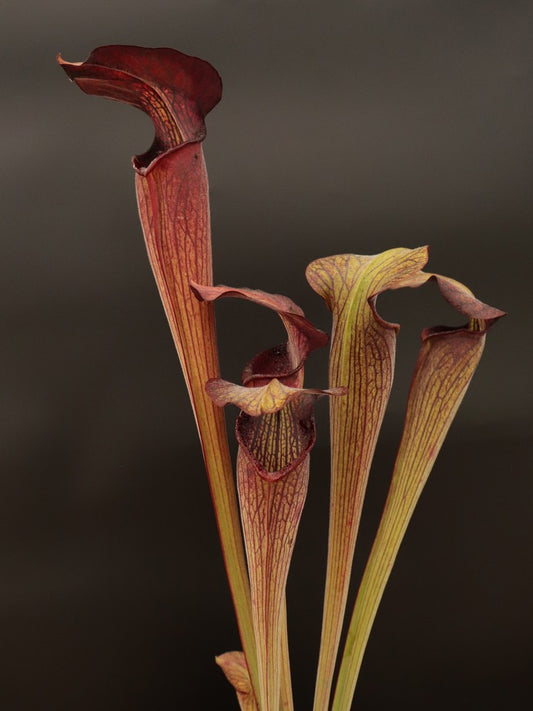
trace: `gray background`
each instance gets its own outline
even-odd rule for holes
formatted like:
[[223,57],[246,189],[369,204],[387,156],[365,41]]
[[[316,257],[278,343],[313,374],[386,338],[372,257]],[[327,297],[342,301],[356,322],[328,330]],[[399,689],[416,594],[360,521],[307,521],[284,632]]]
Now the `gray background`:
[[[137,217],[129,156],[144,151],[153,138],[149,119],[132,108],[82,95],[54,64],[57,50],[70,61],[84,60],[94,46],[112,43],[171,46],[211,61],[225,80],[224,100],[209,117],[206,150],[211,186],[216,281],[287,293],[316,324],[329,331],[329,314],[304,280],[305,265],[314,258],[340,252],[374,253],[390,247],[431,244],[430,269],[462,279],[483,299],[510,312],[489,336],[486,354],[417,510],[380,610],[360,677],[357,709],[527,709],[531,630],[531,511],[530,305],[532,126],[532,2],[443,2],[180,0],[8,3],[8,4],[2,18],[2,280],[0,564],[0,702],[5,711],[235,709],[233,693],[213,664],[213,655],[238,646],[199,449],[182,379],[149,269]],[[318,641],[326,542],[328,471],[326,404],[321,402],[310,491],[288,588],[297,710],[310,709]],[[378,306],[385,317],[401,322],[396,385],[372,475],[361,534],[356,579],[375,529],[391,469],[420,328],[430,324],[459,322],[431,288],[385,295]],[[283,339],[276,316],[232,300],[217,307],[223,374],[235,380],[249,356]],[[309,361],[307,384],[326,385],[327,352]]]

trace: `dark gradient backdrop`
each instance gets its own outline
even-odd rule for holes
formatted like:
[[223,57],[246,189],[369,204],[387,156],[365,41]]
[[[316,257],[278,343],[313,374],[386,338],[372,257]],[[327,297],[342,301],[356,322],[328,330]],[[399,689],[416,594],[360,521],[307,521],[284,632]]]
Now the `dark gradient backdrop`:
[[[127,107],[82,95],[54,64],[57,50],[70,60],[83,60],[95,45],[118,43],[172,46],[210,60],[224,77],[225,98],[209,118],[206,148],[211,183],[216,281],[288,293],[323,329],[330,330],[327,312],[302,275],[310,259],[338,252],[374,253],[393,246],[431,245],[431,269],[466,281],[481,298],[511,313],[490,335],[486,355],[423,496],[384,599],[363,666],[356,707],[361,711],[404,708],[437,711],[527,709],[531,646],[531,328],[529,315],[532,208],[532,1],[384,1],[120,0],[8,2],[2,13],[2,279],[0,561],[0,704],[3,711],[156,711],[236,708],[232,692],[213,663],[213,656],[238,645],[200,454],[182,380],[146,258],[137,217],[129,157],[150,145],[152,130],[147,118]],[[297,711],[310,710],[317,650],[326,543],[328,469],[326,405],[322,402],[309,498],[289,585]],[[420,328],[437,322],[458,323],[432,290],[387,295],[379,301],[382,315],[402,322],[396,387],[372,476],[361,536],[360,559],[368,549],[385,495]],[[277,318],[240,302],[217,305],[224,376],[235,379],[248,356],[282,339]],[[326,385],[326,354],[315,355],[307,371],[309,385]]]

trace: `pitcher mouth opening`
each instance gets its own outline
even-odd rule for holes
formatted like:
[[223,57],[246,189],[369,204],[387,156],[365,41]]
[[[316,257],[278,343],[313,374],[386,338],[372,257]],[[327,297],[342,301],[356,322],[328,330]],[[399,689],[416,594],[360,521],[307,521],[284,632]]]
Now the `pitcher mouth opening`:
[[222,82],[217,72],[208,62],[169,48],[146,48],[124,45],[111,45],[96,48],[85,62],[66,62],[59,53],[57,61],[69,77],[84,92],[128,104],[143,111],[151,118],[155,131],[154,139],[149,149],[133,157],[132,162],[134,169],[145,176],[162,156],[188,143],[202,141],[206,134],[204,117],[220,100],[222,92]]

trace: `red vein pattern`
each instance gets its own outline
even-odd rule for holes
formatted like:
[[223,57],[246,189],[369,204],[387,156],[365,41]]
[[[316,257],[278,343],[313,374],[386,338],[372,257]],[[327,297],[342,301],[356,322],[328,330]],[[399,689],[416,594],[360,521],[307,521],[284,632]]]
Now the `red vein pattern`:
[[147,113],[154,123],[155,135],[153,146],[144,154],[134,158],[134,167],[141,173],[147,172],[158,157],[184,143],[203,140],[206,135],[204,117],[220,100],[222,92],[222,82],[216,70],[207,62],[169,48],[149,48],[121,45],[112,45],[95,48],[86,61],[81,63],[68,63],[58,56],[58,61],[67,74],[84,92],[127,103]]
[[[332,710],[337,711],[350,711],[360,667],[373,622],[392,568],[409,522],[451,424],[465,394],[483,352],[486,331],[504,313],[477,300],[466,287],[448,278],[437,276],[436,280],[446,299],[471,320],[467,327],[456,329],[429,329],[425,331],[410,390],[403,433],[383,514],[360,586],[349,629]],[[433,276],[424,275],[421,284]]]
[[237,479],[242,521],[251,584],[254,627],[256,634],[260,685],[261,711],[278,711],[280,700],[280,674],[284,621],[285,590],[289,568],[297,532],[307,492],[309,475],[309,456],[305,457],[301,464],[280,480],[273,482],[266,481],[257,475],[256,468],[240,447],[237,464]]
[[183,370],[195,416],[203,451],[230,587],[234,602],[242,641],[253,686],[258,687],[249,584],[239,519],[237,500],[223,414],[211,401],[204,388],[207,379],[219,377],[213,306],[202,304],[192,295],[189,285],[190,279],[212,285],[211,240],[207,174],[200,141],[205,137],[204,115],[214,107],[221,97],[221,81],[219,75],[207,62],[167,48],[156,49],[125,46],[108,46],[95,49],[85,63],[68,63],[58,57],[59,64],[84,92],[124,102],[143,110],[153,119],[156,136],[150,150],[134,159],[138,208],[149,258]]
[[296,388],[285,385],[275,377],[271,377],[265,385],[259,386],[241,386],[222,379],[209,380],[206,385],[206,389],[212,400],[219,406],[223,406],[229,403],[235,405],[248,414],[255,417],[265,414],[277,412],[288,403],[295,400],[308,400],[312,402],[321,395],[335,395],[344,394],[344,389],[340,388],[333,390]]
[[302,387],[303,365],[308,355],[314,350],[325,346],[329,339],[328,335],[316,328],[306,319],[302,310],[292,300],[285,296],[247,288],[236,288],[223,285],[211,287],[194,282],[190,284],[197,298],[208,301],[215,301],[222,297],[239,298],[247,300],[277,312],[287,331],[288,342],[256,355],[244,370],[242,379],[245,385],[260,386],[269,382],[275,377],[288,386]]
[[427,249],[421,248],[416,250],[396,249],[374,256],[340,255],[317,260],[309,265],[306,275],[311,287],[323,297],[333,314],[333,332],[331,345],[329,387],[347,387],[347,396],[330,400],[331,456],[331,490],[328,553],[322,633],[314,711],[325,711],[328,707],[347,598],[354,551],[369,471],[393,380],[397,325],[386,323],[375,311],[374,303],[378,294],[389,288],[394,288],[417,273],[427,261]]
[[222,297],[242,298],[277,311],[289,334],[287,343],[259,354],[246,367],[243,374],[244,387],[218,379],[207,383],[206,390],[221,407],[230,402],[242,408],[236,424],[238,442],[237,477],[240,507],[250,579],[253,618],[257,649],[261,711],[277,711],[281,707],[289,711],[292,707],[285,607],[285,587],[294,544],[307,490],[309,473],[309,452],[315,441],[313,403],[321,394],[342,395],[345,390],[302,390],[304,361],[309,351],[326,344],[328,337],[307,321],[302,311],[287,297],[255,290],[222,286],[208,287],[192,282],[191,289],[200,300],[214,301]]

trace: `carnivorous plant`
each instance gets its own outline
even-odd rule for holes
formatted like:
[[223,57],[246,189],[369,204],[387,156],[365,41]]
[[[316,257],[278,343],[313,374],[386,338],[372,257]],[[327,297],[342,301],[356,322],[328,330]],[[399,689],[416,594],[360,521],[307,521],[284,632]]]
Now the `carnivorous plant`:
[[[304,389],[304,362],[312,350],[326,346],[329,336],[313,326],[290,298],[257,290],[213,285],[208,182],[202,147],[206,114],[220,101],[222,85],[218,74],[209,63],[168,48],[154,49],[119,45],[96,48],[85,62],[73,63],[57,58],[67,75],[86,93],[125,102],[149,114],[156,132],[151,149],[133,159],[139,215],[149,258],[185,378],[199,434],[243,650],[224,653],[215,658],[235,690],[242,711],[289,711],[294,708],[292,697],[285,592],[295,540],[309,484],[310,452],[315,441],[314,402],[321,395],[330,398],[331,490],[326,581],[314,711],[350,711],[365,645],[389,576],[412,513],[481,356],[488,330],[504,313],[477,300],[468,288],[450,278],[422,271],[427,263],[427,248],[396,248],[371,256],[343,254],[317,259],[307,267],[307,280],[333,313],[328,387]],[[377,298],[383,291],[422,286],[434,280],[445,300],[467,319],[463,327],[425,329],[409,392],[404,428],[381,521],[364,572],[349,625],[335,686],[335,673],[345,617],[352,564],[370,468],[393,381],[397,325],[385,321],[377,311]],[[242,372],[242,384],[230,383],[220,377],[213,305],[221,297],[241,298],[277,312],[285,328],[288,340],[255,356]],[[234,476],[222,407],[229,403],[241,410],[236,422],[238,452]]]

